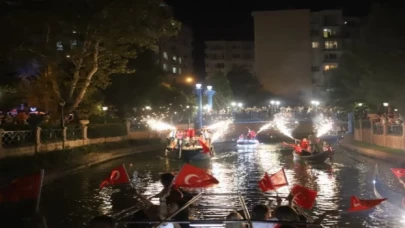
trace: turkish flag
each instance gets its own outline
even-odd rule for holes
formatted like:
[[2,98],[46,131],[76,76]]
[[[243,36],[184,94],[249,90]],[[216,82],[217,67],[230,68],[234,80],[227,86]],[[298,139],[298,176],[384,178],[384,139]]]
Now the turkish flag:
[[195,135],[195,133],[194,129],[189,129],[187,133],[188,137],[193,138]]
[[174,185],[178,187],[197,188],[211,187],[212,186],[219,183],[219,182],[216,178],[209,174],[206,170],[193,166],[189,164],[185,164],[182,168],[177,175],[175,179]]
[[272,190],[274,190],[274,188],[270,179],[270,177],[266,171],[263,177],[259,182],[259,186],[262,191],[265,192]]
[[403,168],[391,168],[391,170],[393,173],[397,178],[401,178],[401,177],[405,176],[405,169]]
[[209,147],[203,142],[199,139],[200,140],[198,140],[201,146],[202,146],[203,152],[204,153],[209,153],[210,151]]
[[313,205],[314,205],[317,194],[317,191],[315,191],[299,185],[294,185],[290,192],[290,194],[294,197],[293,200],[297,205],[303,208],[308,209],[312,209]]
[[368,210],[378,205],[382,202],[386,200],[386,198],[382,199],[365,200],[357,198],[358,197],[352,196],[350,205],[349,212],[353,212],[357,211]]
[[109,185],[124,184],[130,183],[129,177],[127,173],[126,169],[124,165],[122,165],[118,167],[113,169],[111,172],[110,176],[104,180],[102,182],[100,185],[100,189],[104,188],[104,187]]
[[9,184],[4,186],[0,187],[0,202],[16,202],[25,199],[38,199],[42,187],[43,175],[42,171],[41,174],[30,176],[23,177],[15,180]]
[[276,190],[284,186],[288,186],[288,181],[286,177],[284,169],[282,168],[281,170],[275,173],[270,176],[270,180],[275,191]]

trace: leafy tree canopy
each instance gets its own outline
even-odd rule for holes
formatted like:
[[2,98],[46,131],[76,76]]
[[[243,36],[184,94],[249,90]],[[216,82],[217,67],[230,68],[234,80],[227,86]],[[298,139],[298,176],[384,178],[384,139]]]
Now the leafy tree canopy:
[[402,76],[405,71],[405,41],[405,16],[403,12],[405,8],[403,2],[394,4],[389,2],[379,5],[374,5],[371,11],[368,22],[363,32],[358,41],[358,45],[352,53],[346,52],[342,57],[340,61],[339,68],[333,73],[333,80],[336,86],[331,93],[334,104],[344,104],[349,107],[355,102],[365,102],[371,106],[377,107],[382,106],[382,102],[387,102],[405,111],[405,105],[403,102],[405,95],[403,92],[405,87],[405,78]]
[[221,109],[228,106],[231,102],[233,97],[233,93],[231,89],[229,80],[225,76],[221,71],[218,71],[210,75],[206,78],[206,82],[208,86],[209,85],[213,86],[213,89],[216,93],[213,98],[213,101],[214,109]]
[[[174,35],[178,29],[178,24],[172,18],[170,10],[161,4],[161,0],[122,0],[118,1],[102,0],[61,0],[56,5],[54,1],[47,1],[47,5],[41,10],[20,10],[7,18],[7,26],[13,31],[14,45],[8,52],[14,58],[14,62],[19,63],[26,62],[35,63],[31,70],[20,76],[26,79],[26,85],[32,89],[25,89],[27,98],[36,95],[29,92],[40,89],[43,97],[35,105],[51,111],[56,109],[61,100],[66,101],[66,113],[83,108],[84,104],[98,93],[110,84],[110,74],[129,73],[135,70],[127,68],[128,61],[137,57],[137,48],[154,49],[159,38],[166,36]],[[21,64],[19,68],[27,67]]]

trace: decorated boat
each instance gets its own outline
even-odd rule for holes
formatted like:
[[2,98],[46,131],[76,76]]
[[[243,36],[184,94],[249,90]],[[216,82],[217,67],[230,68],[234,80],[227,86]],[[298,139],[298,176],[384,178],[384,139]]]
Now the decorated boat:
[[375,170],[373,184],[374,188],[374,192],[377,198],[387,198],[387,199],[384,203],[389,205],[394,208],[400,209],[400,210],[405,212],[405,195],[396,192],[392,190],[387,186],[380,180],[379,175],[378,165],[376,163]]
[[256,139],[239,139],[236,141],[237,145],[255,145],[259,144],[259,141]]
[[331,159],[332,155],[332,153],[328,151],[325,151],[317,153],[310,155],[300,155],[293,151],[294,160],[298,160],[314,162],[325,162],[328,158]]

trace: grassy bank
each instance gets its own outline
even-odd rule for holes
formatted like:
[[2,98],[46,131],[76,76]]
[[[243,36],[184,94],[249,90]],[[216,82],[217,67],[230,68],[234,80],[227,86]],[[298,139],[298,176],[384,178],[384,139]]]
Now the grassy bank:
[[354,146],[362,147],[364,148],[371,149],[375,150],[392,154],[400,155],[404,155],[405,153],[405,151],[398,149],[390,148],[377,145],[360,141],[353,140],[349,143],[352,144]]
[[74,148],[67,148],[63,150],[54,151],[52,152],[38,153],[32,156],[9,157],[0,160],[0,182],[8,180],[20,176],[31,174],[37,172],[41,169],[45,169],[47,173],[54,171],[71,169],[84,164],[99,157],[106,157],[113,153],[119,153],[119,150],[125,149],[130,150],[144,146],[159,145],[163,145],[161,139],[141,139],[139,140],[132,140],[110,143],[96,144]]

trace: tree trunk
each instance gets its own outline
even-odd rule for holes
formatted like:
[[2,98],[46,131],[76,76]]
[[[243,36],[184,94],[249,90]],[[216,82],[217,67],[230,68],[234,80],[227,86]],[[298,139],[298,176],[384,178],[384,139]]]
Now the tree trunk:
[[67,101],[70,101],[72,99],[74,92],[76,89],[77,84],[80,76],[80,69],[82,65],[83,61],[83,58],[81,58],[78,63],[77,63],[75,72],[74,72],[72,84],[70,89]]
[[74,102],[70,108],[69,107],[68,113],[73,112],[79,105],[82,101],[92,80],[92,78],[94,75],[98,70],[98,66],[99,48],[99,42],[98,40],[95,44],[94,48],[93,61],[93,66],[89,73],[87,75],[83,87],[78,94]]

